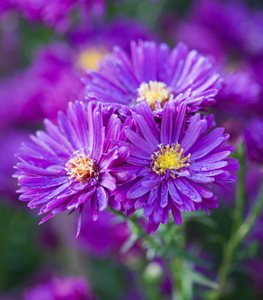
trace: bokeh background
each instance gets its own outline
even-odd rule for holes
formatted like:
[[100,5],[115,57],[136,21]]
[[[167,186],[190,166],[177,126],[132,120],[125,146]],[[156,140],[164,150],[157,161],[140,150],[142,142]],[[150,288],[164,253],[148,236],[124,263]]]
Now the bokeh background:
[[[231,134],[231,142],[238,146],[247,120],[263,112],[263,4],[261,0],[237,1],[137,0],[44,1],[38,0],[10,1],[0,0],[0,299],[46,300],[51,299],[126,299],[171,299],[171,277],[162,259],[161,244],[159,253],[144,250],[145,241],[134,241],[130,224],[107,212],[96,224],[86,219],[78,239],[75,238],[75,216],[60,216],[40,226],[38,218],[22,203],[18,201],[16,180],[12,178],[15,155],[21,144],[29,135],[40,129],[44,118],[55,119],[58,110],[66,108],[68,102],[85,97],[81,79],[87,70],[97,69],[99,61],[117,44],[129,52],[130,40],[153,40],[174,46],[181,41],[213,59],[222,75],[226,74],[226,87],[219,96],[220,101],[214,110],[218,122],[224,125]],[[212,213],[212,218],[205,220],[197,215],[187,223],[187,233],[192,262],[198,269],[211,278],[215,276],[222,252],[222,246],[228,238],[234,203],[234,192],[229,192],[221,196],[219,209]],[[263,227],[259,221],[256,228],[237,255],[233,270],[227,284],[224,299],[263,299]],[[262,174],[260,168],[250,163],[247,181],[247,209],[252,204]],[[70,298],[53,298],[52,291],[61,289]],[[196,285],[196,299],[202,299],[202,287]],[[176,251],[171,244],[170,252],[176,256]],[[71,286],[75,293],[70,297]],[[75,296],[82,291],[84,296]]]

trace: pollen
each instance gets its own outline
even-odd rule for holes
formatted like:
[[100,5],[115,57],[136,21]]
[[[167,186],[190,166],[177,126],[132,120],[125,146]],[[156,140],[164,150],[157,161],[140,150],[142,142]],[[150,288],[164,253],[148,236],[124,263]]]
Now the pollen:
[[96,165],[94,160],[88,157],[83,153],[81,153],[77,152],[66,164],[66,168],[67,174],[71,179],[74,179],[80,182],[84,182],[90,179],[90,178],[97,177],[98,173]]
[[99,66],[99,63],[105,55],[106,53],[106,51],[100,49],[93,48],[89,49],[88,49],[81,51],[77,59],[77,66],[86,71],[88,70],[90,71],[94,71],[98,70]]
[[139,97],[137,98],[137,102],[140,102],[146,100],[149,105],[153,111],[154,110],[157,109],[158,102],[161,107],[165,106],[163,105],[172,98],[172,95],[169,89],[166,85],[165,83],[156,81],[149,81],[149,83],[143,82],[138,89],[138,93]]
[[185,167],[188,167],[190,164],[190,153],[186,156],[183,155],[184,150],[181,148],[180,150],[180,146],[181,145],[177,144],[174,146],[167,145],[164,147],[163,145],[159,145],[159,150],[153,153],[151,157],[152,161],[151,167],[154,172],[159,175],[167,174],[166,173],[166,171],[169,170],[175,171]]

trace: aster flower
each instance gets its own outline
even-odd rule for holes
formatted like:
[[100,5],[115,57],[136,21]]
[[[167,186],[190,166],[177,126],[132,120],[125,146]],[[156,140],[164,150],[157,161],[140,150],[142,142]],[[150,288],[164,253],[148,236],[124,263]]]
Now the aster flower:
[[217,201],[212,189],[213,185],[223,184],[235,181],[235,177],[232,173],[238,166],[237,160],[228,158],[234,148],[225,144],[229,137],[222,128],[214,128],[213,116],[202,117],[198,114],[186,119],[186,105],[172,102],[165,106],[159,128],[148,105],[144,102],[138,105],[133,115],[134,123],[134,128],[127,129],[126,133],[130,150],[130,154],[125,167],[120,167],[119,171],[126,169],[130,170],[130,176],[125,177],[125,183],[119,188],[116,198],[122,205],[127,214],[131,213],[141,208],[144,208],[144,215],[148,220],[148,232],[156,230],[160,223],[167,223],[171,211],[177,224],[182,223],[181,212],[204,209],[206,211],[217,206]]
[[30,90],[29,85],[35,82],[34,95],[34,101],[37,102],[40,109],[40,116],[55,119],[59,109],[64,111],[67,108],[68,102],[78,98],[82,90],[82,85],[80,81],[80,71],[76,68],[76,64],[74,60],[74,53],[71,47],[64,43],[54,43],[39,49],[35,56],[32,64],[26,72],[30,73],[26,83],[27,90]]
[[25,291],[23,300],[83,300],[94,300],[95,298],[91,291],[89,286],[85,279],[80,277],[70,277],[62,278],[56,277],[45,283],[40,284]]
[[3,0],[0,5],[0,14],[6,12],[13,11],[17,12],[25,18],[30,21],[37,22],[43,22],[46,26],[55,28],[58,32],[64,32],[68,30],[72,22],[72,14],[75,13],[75,18],[81,22],[85,22],[86,24],[89,19],[90,14],[99,16],[103,15],[105,6],[105,0],[91,0],[87,1],[73,0],[9,0]]
[[223,86],[216,98],[217,102],[216,103],[215,108],[222,112],[224,116],[236,114],[236,115],[240,116],[240,114],[245,115],[249,113],[253,113],[257,104],[258,104],[260,98],[261,88],[259,84],[256,81],[250,70],[242,70],[224,74],[224,81]]
[[[69,102],[77,98],[81,92],[82,85],[79,78],[80,74],[74,69],[72,49],[67,45],[62,43],[56,43],[40,48],[37,52],[31,65],[26,69],[18,71],[16,73],[0,82],[0,99],[1,106],[5,108],[0,112],[1,122],[1,126],[8,126],[12,123],[32,123],[40,120],[45,117],[55,120],[58,110],[65,110]],[[6,110],[11,113],[6,114]]]
[[97,220],[99,212],[105,210],[111,201],[110,196],[111,191],[115,189],[117,176],[112,170],[113,166],[118,165],[127,155],[127,149],[120,144],[121,134],[121,121],[111,110],[98,103],[92,102],[85,104],[81,102],[70,103],[66,114],[61,112],[58,116],[58,126],[46,119],[45,123],[46,131],[38,131],[36,136],[31,136],[32,142],[24,144],[18,157],[20,161],[16,165],[17,170],[16,174],[22,195],[19,199],[27,202],[30,209],[41,207],[38,215],[47,214],[40,223],[44,222],[59,213],[66,211],[82,210],[83,206],[87,204],[91,207],[91,213],[93,220]]
[[199,0],[195,2],[192,10],[188,18],[184,18],[180,24],[176,23],[173,28],[172,35],[177,40],[183,41],[192,47],[194,47],[203,53],[212,54],[219,60],[228,60],[230,53],[231,59],[234,53],[235,57],[241,57],[246,58],[254,56],[262,55],[263,43],[261,38],[263,31],[263,16],[261,11],[252,9],[246,5],[245,1]]
[[168,45],[162,44],[159,45],[154,42],[144,41],[137,44],[134,41],[131,45],[131,54],[127,55],[121,48],[115,47],[113,53],[107,57],[102,61],[99,71],[95,72],[89,72],[84,80],[86,87],[86,96],[103,101],[110,99],[114,102],[133,106],[137,103],[145,100],[154,111],[160,111],[166,102],[174,101],[179,102],[187,102],[188,106],[191,111],[195,111],[206,106],[214,103],[214,98],[220,86],[220,79],[218,74],[214,72],[213,67],[207,59],[199,54],[194,50],[190,51],[185,45],[179,44],[175,49],[169,49]]
[[105,257],[111,255],[113,255],[117,257],[120,256],[120,249],[129,238],[131,234],[127,224],[118,220],[115,215],[107,211],[101,212],[100,217],[96,223],[84,216],[90,214],[89,207],[83,211],[83,218],[81,230],[78,238],[77,243],[85,250],[86,250],[94,256],[97,257]]
[[185,21],[185,18],[178,23],[171,25],[170,23],[170,28],[167,29],[171,31],[170,35],[173,41],[180,41],[186,44],[190,47],[197,50],[201,53],[209,56],[213,56],[216,60],[216,62],[224,63],[226,59],[226,53],[225,48],[218,36],[213,33],[210,28],[203,25],[191,18]]
[[[85,25],[85,34],[74,32],[71,36],[72,45],[60,42],[53,43],[40,47],[34,54],[33,62],[25,69],[23,69],[0,81],[0,104],[5,107],[0,113],[0,122],[1,126],[8,126],[12,123],[19,122],[37,122],[45,117],[55,120],[57,115],[58,110],[65,110],[69,101],[76,99],[82,99],[83,86],[80,79],[86,71],[97,69],[100,61],[112,48],[114,44],[124,46],[126,50],[131,39],[148,38],[152,36],[148,30],[139,24],[126,20],[122,20],[96,29],[92,28],[88,31]],[[9,110],[9,114],[5,113]]]
[[117,20],[111,23],[95,29],[87,30],[87,26],[83,26],[79,28],[71,33],[71,41],[75,49],[77,48],[76,55],[75,55],[78,67],[82,70],[87,71],[98,71],[100,62],[109,52],[111,52],[113,47],[117,45],[125,50],[128,54],[130,50],[130,42],[133,40],[140,40],[155,39],[153,33],[142,24],[137,21],[123,19],[121,20]]
[[221,41],[225,48],[231,51],[235,51],[237,54],[252,55],[261,55],[263,48],[263,44],[260,38],[263,31],[262,12],[250,9],[245,3],[245,1],[232,1],[226,2],[219,0],[214,1],[202,0],[196,6],[193,17],[198,22],[210,29]]
[[0,144],[3,155],[0,158],[0,195],[1,199],[15,200],[16,198],[15,192],[16,186],[16,181],[12,177],[14,164],[16,163],[15,154],[21,143],[27,139],[28,132],[24,131],[13,130],[9,130],[0,135]]
[[253,161],[261,165],[263,162],[263,120],[262,118],[260,119],[255,119],[250,121],[247,125],[245,129],[244,134],[245,141],[247,152],[248,157]]

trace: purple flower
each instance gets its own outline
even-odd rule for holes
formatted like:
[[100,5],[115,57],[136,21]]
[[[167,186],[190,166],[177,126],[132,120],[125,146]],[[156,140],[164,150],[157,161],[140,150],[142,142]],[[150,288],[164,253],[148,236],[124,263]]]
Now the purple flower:
[[14,164],[16,163],[15,154],[21,143],[21,142],[26,140],[28,133],[26,132],[15,130],[9,130],[0,135],[0,144],[1,150],[3,154],[0,158],[0,196],[11,200],[15,199],[16,181],[12,177]]
[[81,93],[82,87],[80,80],[80,74],[82,74],[76,67],[76,63],[74,60],[74,52],[67,44],[59,43],[55,43],[42,48],[36,54],[33,63],[27,71],[30,77],[27,81],[27,89],[30,91],[29,85],[33,82],[35,86],[34,92],[35,100],[39,105],[42,116],[55,119],[57,114],[58,110],[65,110],[68,104],[68,102],[77,99]]
[[[39,48],[34,55],[32,63],[25,69],[18,71],[14,74],[0,81],[0,102],[2,107],[4,107],[0,113],[0,122],[1,126],[8,126],[12,123],[20,122],[38,122],[45,116],[55,121],[58,110],[65,110],[69,101],[82,98],[82,94],[83,86],[80,79],[87,70],[93,70],[98,68],[99,61],[109,52],[115,43],[127,47],[131,39],[136,39],[145,37],[150,35],[147,30],[135,22],[131,22],[123,21],[116,22],[107,27],[104,26],[98,30],[93,29],[89,30],[85,27],[87,34],[81,38],[76,33],[71,46],[63,42],[50,44]],[[8,115],[5,111],[9,111]]]
[[205,55],[211,55],[215,58],[217,62],[224,62],[226,59],[226,52],[224,46],[218,37],[218,36],[213,33],[210,28],[198,23],[193,20],[187,20],[183,19],[180,23],[173,26],[175,28],[171,32],[171,38],[175,41],[181,41],[185,43],[194,49],[198,50],[201,53]]
[[[234,52],[238,57],[243,56],[248,56],[261,55],[263,48],[263,43],[261,38],[263,31],[263,23],[262,12],[258,11],[254,11],[250,9],[245,5],[245,1],[231,1],[227,2],[219,0],[210,1],[208,0],[201,0],[196,3],[188,21],[184,21],[182,27],[178,27],[179,34],[179,38],[183,38],[183,41],[188,42],[191,46],[204,51],[209,50],[213,50],[209,53],[216,55],[217,58],[222,58],[221,54],[222,54],[221,50],[223,50],[227,56]],[[205,46],[203,46],[203,39],[196,39],[197,36],[207,37],[207,38],[212,44],[211,46],[207,46],[207,40],[204,42]]]
[[[73,54],[70,47],[62,43],[57,43],[42,48],[37,52],[31,65],[27,69],[19,71],[15,74],[5,79],[0,82],[0,92],[1,106],[5,108],[0,112],[1,122],[1,126],[8,126],[12,123],[31,122],[41,120],[44,116],[55,120],[58,110],[66,109],[68,102],[77,98],[80,93],[82,85],[79,78],[81,74],[74,69],[73,58]],[[9,110],[9,114],[5,113]]]
[[114,215],[106,211],[102,212],[100,218],[95,222],[84,216],[90,214],[89,209],[83,211],[83,218],[82,225],[79,237],[77,242],[79,243],[81,247],[87,250],[88,252],[97,257],[103,257],[111,255],[120,256],[120,252],[121,248],[131,235],[130,231],[126,223],[118,221]]
[[85,1],[77,0],[5,0],[1,1],[0,8],[0,13],[11,11],[15,11],[30,21],[37,22],[43,22],[46,26],[50,27],[54,27],[58,32],[63,32],[68,30],[72,22],[72,14],[74,13],[78,21],[87,23],[90,14],[100,16],[104,13],[105,5],[105,0],[83,0]]
[[[263,31],[263,15],[261,11],[257,10],[253,10],[246,6],[245,1],[233,1],[229,3],[222,1],[212,1],[214,2],[204,0],[203,10],[197,18],[199,17],[199,21],[208,27],[212,28],[214,34],[218,35],[223,43],[225,43],[225,47],[237,53],[252,56],[260,54],[261,56],[263,49],[263,43],[261,38]],[[220,22],[218,18],[222,18]]]
[[255,108],[258,103],[260,98],[261,88],[254,78],[250,70],[244,70],[240,71],[233,72],[224,74],[224,81],[222,89],[219,92],[216,98],[216,108],[220,110],[225,115],[231,115],[235,114],[241,116],[239,114],[246,115],[255,111]]
[[103,101],[110,101],[123,104],[134,105],[139,102],[146,100],[150,107],[155,111],[160,111],[166,102],[174,101],[179,102],[187,102],[191,111],[195,111],[201,108],[214,103],[214,97],[217,93],[220,86],[220,79],[218,74],[214,72],[214,68],[206,58],[200,55],[194,50],[190,51],[185,45],[180,44],[175,48],[171,50],[165,43],[159,45],[154,42],[145,41],[131,44],[131,55],[127,55],[121,48],[115,47],[113,53],[102,61],[98,72],[89,72],[84,81],[86,85],[86,96]]
[[82,210],[85,204],[90,205],[92,218],[96,221],[99,212],[107,208],[111,195],[111,191],[116,188],[117,175],[112,171],[113,167],[121,163],[127,157],[127,149],[121,145],[121,131],[122,125],[120,119],[112,113],[112,109],[95,102],[84,104],[83,102],[70,103],[66,114],[61,112],[58,116],[58,126],[46,119],[45,123],[46,131],[38,131],[36,136],[31,136],[32,142],[24,144],[18,157],[17,170],[16,174],[22,195],[19,200],[29,202],[28,206],[32,209],[40,207],[39,215],[47,214],[40,223],[44,222],[59,213],[66,211]]
[[157,38],[155,36],[146,25],[137,21],[128,19],[118,19],[108,24],[104,24],[100,27],[88,29],[85,25],[80,27],[76,29],[70,34],[70,38],[72,43],[74,47],[79,46],[85,49],[85,47],[88,49],[93,48],[104,49],[104,52],[110,52],[114,46],[118,46],[122,48],[129,54],[130,48],[130,41],[147,40],[154,40]]
[[263,164],[263,120],[262,118],[260,119],[255,119],[250,121],[247,125],[244,132],[244,136],[246,145],[247,154],[249,158],[250,159],[255,162],[259,164]]
[[91,28],[89,31],[85,25],[71,33],[71,41],[75,49],[77,48],[76,55],[78,66],[85,71],[97,71],[101,60],[110,52],[114,46],[118,46],[124,49],[128,54],[130,50],[130,42],[133,40],[140,40],[155,39],[154,35],[144,25],[132,20],[122,19],[123,20],[118,20],[98,28]]
[[84,278],[78,277],[58,278],[58,277],[50,280],[49,282],[40,284],[32,288],[27,290],[24,294],[24,300],[93,300],[96,298],[92,294],[89,286]]
[[177,224],[182,223],[181,212],[198,210],[203,209],[207,211],[211,208],[217,207],[216,197],[211,189],[214,185],[223,184],[235,181],[235,176],[231,173],[238,168],[238,161],[228,157],[234,149],[226,144],[229,135],[225,134],[223,128],[214,128],[213,116],[203,117],[199,114],[186,118],[186,104],[176,105],[173,101],[165,106],[160,124],[156,122],[148,105],[144,102],[138,105],[133,115],[134,127],[126,131],[130,152],[127,165],[119,168],[119,170],[129,170],[129,174],[123,178],[125,182],[119,189],[116,199],[122,202],[122,207],[128,214],[142,208],[144,209],[144,215],[148,220],[148,232],[156,230],[160,223],[167,223],[171,211]]

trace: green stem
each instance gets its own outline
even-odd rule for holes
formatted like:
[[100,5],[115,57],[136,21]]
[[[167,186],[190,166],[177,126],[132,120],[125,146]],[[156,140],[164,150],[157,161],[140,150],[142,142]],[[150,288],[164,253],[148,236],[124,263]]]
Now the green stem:
[[[184,259],[184,256],[180,255],[179,256],[173,259],[171,263],[171,271],[173,279],[173,292],[172,299],[175,300],[191,300],[189,296],[190,295],[189,291],[185,290],[189,288],[189,286],[185,284],[186,277],[185,279],[186,270],[186,263]],[[184,225],[182,224],[180,229],[181,231],[181,235],[179,239],[177,239],[173,246],[180,249],[182,254],[183,253],[185,252],[185,234]]]
[[245,198],[245,184],[246,166],[246,162],[245,149],[242,145],[238,150],[238,157],[240,164],[239,175],[239,179],[237,184],[236,193],[236,207],[234,213],[234,219],[233,232],[235,232],[242,222]]
[[212,300],[218,300],[220,297],[224,288],[228,273],[231,267],[231,263],[233,259],[234,254],[237,248],[249,233],[253,227],[259,216],[263,207],[263,183],[261,186],[259,197],[255,203],[244,223],[240,225],[229,240],[227,245],[223,254],[223,258],[219,269],[218,276],[218,282],[220,289],[216,290],[211,293],[209,299]]
[[173,300],[185,300],[184,297],[182,280],[183,264],[182,256],[177,258],[173,260],[172,265],[173,284]]

